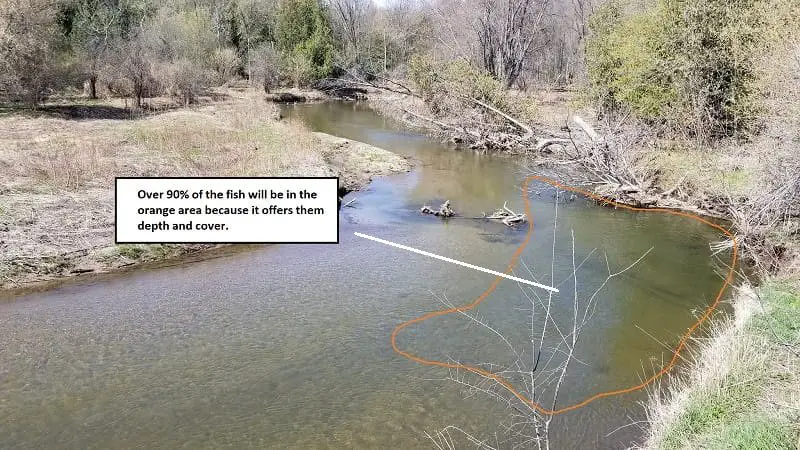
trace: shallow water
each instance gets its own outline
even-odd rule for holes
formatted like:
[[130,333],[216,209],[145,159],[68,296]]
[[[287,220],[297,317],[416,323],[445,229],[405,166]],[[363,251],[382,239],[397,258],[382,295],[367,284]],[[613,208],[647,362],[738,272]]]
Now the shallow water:
[[[480,395],[468,397],[441,369],[421,366],[392,353],[388,338],[395,325],[444,305],[469,303],[493,281],[492,276],[354,237],[357,231],[501,271],[525,234],[500,224],[461,219],[446,222],[417,214],[422,203],[436,206],[447,198],[462,215],[477,216],[503,205],[522,211],[519,185],[525,176],[519,161],[453,149],[389,122],[359,104],[330,103],[287,107],[283,114],[304,120],[314,129],[370,143],[413,158],[418,168],[407,174],[377,179],[364,190],[350,195],[358,200],[341,211],[340,245],[271,245],[206,261],[85,280],[0,304],[0,447],[38,448],[221,447],[244,448],[431,448],[425,434],[452,424],[483,438],[493,437],[509,417],[505,406]],[[558,407],[574,403],[597,392],[632,385],[653,372],[694,318],[713,298],[721,283],[707,245],[719,236],[705,225],[680,217],[602,209],[578,198],[555,206],[552,189],[535,185],[531,203],[535,230],[516,275],[558,285],[562,293],[553,297],[552,317],[565,334],[571,328],[573,293],[571,250],[574,241],[576,265],[592,252],[578,271],[578,296],[582,301],[601,285],[608,274],[605,255],[612,270],[624,268],[653,246],[653,250],[634,268],[609,282],[596,298],[597,307],[581,334],[576,356],[559,394]],[[579,410],[554,417],[551,434],[553,448],[624,448],[639,436],[638,426],[618,427],[642,420],[642,392],[597,401]],[[398,339],[401,346],[425,357],[509,365],[517,358],[499,337],[464,318],[446,316],[409,329]],[[529,297],[544,292],[523,290],[514,282],[505,280],[475,313],[508,339],[526,361],[531,358]],[[560,340],[551,321],[538,372],[543,373]],[[538,341],[544,318],[539,307],[532,323]],[[556,210],[556,254],[551,281],[551,258]],[[541,388],[535,394],[551,402],[552,389]]]

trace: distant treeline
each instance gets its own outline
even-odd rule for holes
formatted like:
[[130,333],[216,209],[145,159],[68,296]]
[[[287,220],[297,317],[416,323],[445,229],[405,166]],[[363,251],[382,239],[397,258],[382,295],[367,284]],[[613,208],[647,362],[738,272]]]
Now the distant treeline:
[[245,79],[268,88],[281,84],[303,85],[350,70],[371,73],[391,69],[418,49],[424,18],[411,6],[401,2],[378,10],[369,0],[334,0],[324,3],[314,0],[2,0],[0,17],[0,91],[7,100],[24,100],[36,103],[51,91],[86,84],[87,93],[93,97],[106,94],[144,98],[156,95],[173,95],[191,103],[204,86],[218,85],[233,79]]
[[565,81],[574,78],[581,59],[576,41],[583,39],[588,11],[580,0],[576,17],[568,1],[563,5],[531,1],[479,1],[475,2],[395,0],[378,7],[370,0],[100,0],[2,0],[0,11],[0,91],[6,100],[25,100],[36,103],[53,90],[86,85],[87,94],[96,97],[99,93],[144,98],[155,95],[175,95],[190,103],[204,86],[217,85],[237,77],[268,88],[278,85],[307,85],[318,79],[352,73],[367,77],[381,72],[404,77],[406,64],[412,55],[432,54],[436,59],[466,59],[496,76],[507,86],[523,86],[537,77]]
[[389,0],[378,6],[369,0],[0,0],[0,98],[37,104],[50,93],[70,87],[85,90],[88,96],[111,95],[141,99],[165,94],[191,104],[205,88],[240,79],[269,90],[277,86],[306,86],[325,78],[346,76],[368,79],[379,76],[408,81],[430,101],[440,92],[459,91],[503,109],[503,96],[497,93],[511,88],[524,90],[535,85],[557,86],[582,85],[603,112],[623,111],[646,121],[718,136],[753,129],[758,113],[757,95],[762,89],[764,54],[769,56],[772,42],[797,38],[797,0],[433,0]]

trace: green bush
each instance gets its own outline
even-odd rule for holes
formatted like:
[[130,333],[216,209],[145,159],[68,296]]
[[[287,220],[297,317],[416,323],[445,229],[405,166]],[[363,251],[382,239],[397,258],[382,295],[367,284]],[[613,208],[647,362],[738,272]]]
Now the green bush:
[[758,6],[760,0],[654,0],[637,9],[618,0],[613,0],[600,7],[589,23],[591,35],[587,47],[587,63],[592,93],[606,112],[624,108],[645,120],[664,123],[675,129],[682,129],[701,137],[719,137],[753,130],[757,124],[758,103],[754,62],[764,44],[760,36],[765,22]]
[[277,25],[277,42],[280,49],[286,56],[286,64],[296,85],[305,84],[309,82],[329,76],[333,72],[334,50],[331,27],[326,14],[317,0],[284,0],[281,4],[278,12]]

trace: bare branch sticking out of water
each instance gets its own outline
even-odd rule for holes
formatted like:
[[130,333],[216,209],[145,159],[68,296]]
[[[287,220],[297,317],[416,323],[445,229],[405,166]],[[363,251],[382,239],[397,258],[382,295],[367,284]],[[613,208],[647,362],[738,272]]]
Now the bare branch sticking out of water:
[[[636,267],[654,248],[650,248],[629,264],[618,270],[613,269],[606,255],[603,256],[607,273],[605,279],[592,292],[582,296],[579,289],[580,270],[597,249],[593,249],[584,257],[578,260],[575,247],[575,234],[570,232],[571,273],[557,285],[572,282],[570,319],[565,323],[559,323],[552,309],[556,302],[551,291],[545,299],[543,294],[520,284],[519,288],[529,305],[525,309],[530,316],[527,344],[521,348],[498,327],[475,311],[462,311],[461,316],[487,330],[510,350],[508,362],[496,361],[477,364],[481,368],[488,371],[492,376],[461,369],[449,369],[447,379],[463,388],[466,397],[483,396],[503,405],[508,414],[502,422],[500,434],[492,445],[452,424],[427,436],[440,449],[456,448],[459,442],[466,442],[478,448],[496,448],[500,446],[523,446],[550,450],[549,436],[554,415],[541,414],[533,404],[522,401],[493,377],[499,376],[513,383],[525,397],[540,404],[546,400],[550,410],[557,409],[560,390],[564,387],[573,362],[583,365],[588,365],[576,357],[576,351],[581,342],[581,334],[596,310],[599,295],[612,280]],[[551,251],[550,282],[555,285],[555,261],[557,252],[558,198],[561,194],[557,190],[554,206],[554,220]],[[446,296],[433,295],[447,307],[454,307]],[[534,270],[523,262],[523,266],[535,280]],[[502,211],[510,215],[515,213],[504,204]]]
[[515,212],[507,207],[507,202],[504,202],[503,207],[497,210],[490,215],[485,217],[486,219],[493,220],[500,220],[504,224],[510,227],[522,223],[526,222],[527,219],[525,214],[520,214]]

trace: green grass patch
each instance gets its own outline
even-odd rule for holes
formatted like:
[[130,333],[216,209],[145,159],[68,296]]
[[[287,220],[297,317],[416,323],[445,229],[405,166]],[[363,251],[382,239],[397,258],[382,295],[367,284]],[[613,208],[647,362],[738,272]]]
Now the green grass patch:
[[725,186],[729,186],[735,188],[739,188],[748,186],[751,180],[750,172],[743,170],[735,170],[733,171],[726,171],[721,173],[721,181]]
[[147,251],[145,247],[140,245],[135,245],[124,244],[116,246],[120,255],[126,258],[134,260],[138,259]]
[[753,417],[749,416],[734,421],[725,425],[710,435],[706,441],[701,444],[701,448],[712,449],[761,450],[786,450],[795,449],[795,438],[788,423],[776,419],[761,417]]
[[789,284],[773,282],[761,288],[761,296],[766,312],[753,318],[752,325],[754,331],[767,337],[774,342],[782,344],[800,345],[800,289]]
[[117,246],[117,250],[121,256],[129,259],[139,261],[148,260],[159,260],[168,258],[180,254],[181,250],[179,245],[163,244],[122,244]]
[[735,421],[738,416],[754,406],[760,390],[758,386],[751,381],[730,381],[717,390],[699,392],[696,397],[692,398],[679,418],[666,434],[663,443],[663,449],[679,449],[694,438],[716,427],[725,426]]
[[793,352],[787,352],[788,347],[800,348],[800,283],[784,279],[783,281],[767,280],[758,290],[760,309],[754,299],[742,296],[741,305],[746,321],[742,327],[731,324],[723,328],[713,344],[704,344],[702,359],[692,370],[699,374],[679,389],[683,396],[677,398],[679,410],[668,411],[668,419],[657,423],[648,448],[677,449],[681,448],[781,450],[798,448],[798,414],[797,409],[798,387],[797,377],[800,361]]

